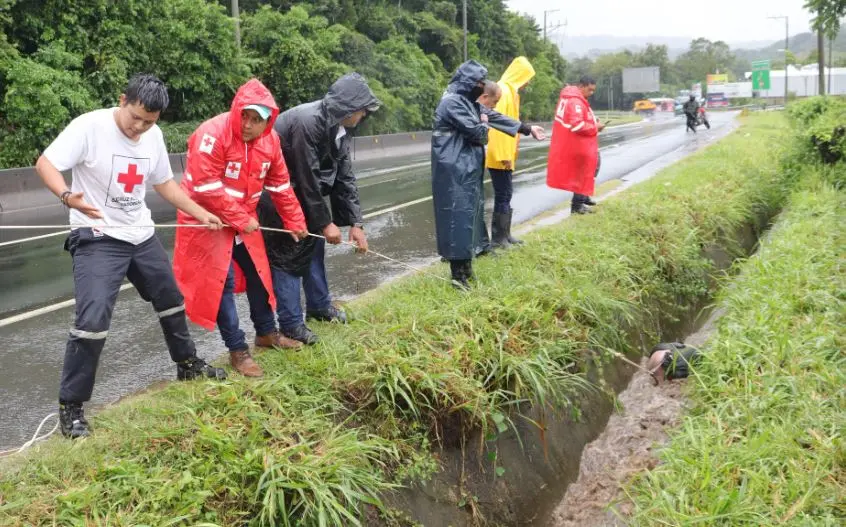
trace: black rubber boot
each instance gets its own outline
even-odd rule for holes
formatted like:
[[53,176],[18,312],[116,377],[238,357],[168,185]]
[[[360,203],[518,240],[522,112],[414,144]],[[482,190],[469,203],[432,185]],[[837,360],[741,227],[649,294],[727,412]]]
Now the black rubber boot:
[[222,380],[226,379],[227,375],[224,369],[214,367],[208,364],[203,360],[197,357],[193,357],[184,361],[177,363],[177,380],[186,380],[205,379],[203,378]]
[[598,204],[588,196],[586,196],[584,200],[583,200],[585,205],[591,206],[595,206]]
[[512,236],[511,232],[513,213],[513,209],[509,209],[509,211],[506,216],[505,223],[506,231],[507,235],[506,236],[508,241],[513,245],[521,245],[525,242]]
[[468,277],[466,274],[466,265],[472,260],[450,260],[450,265],[452,282],[452,286],[457,289],[462,291],[466,291],[470,289],[470,285],[468,281]]
[[571,214],[587,214],[595,212],[586,205],[586,200],[589,199],[587,196],[579,194],[574,194],[572,199],[571,206]]
[[346,324],[348,321],[346,313],[342,310],[339,309],[334,306],[330,306],[328,309],[321,311],[311,311],[307,312],[306,317],[308,319],[313,319],[319,321]]
[[82,403],[60,401],[59,408],[59,416],[61,432],[64,437],[73,439],[90,436],[91,428],[85,417]]
[[465,260],[464,267],[464,276],[468,282],[475,282],[476,277],[473,271],[472,264],[472,260]]
[[508,220],[509,218],[507,213],[493,212],[491,224],[491,228],[492,240],[491,244],[493,248],[500,248],[505,249],[509,248],[511,244],[508,238]]
[[315,344],[319,341],[319,337],[304,324],[290,330],[282,330],[281,333],[289,338],[300,342],[306,345],[311,345]]

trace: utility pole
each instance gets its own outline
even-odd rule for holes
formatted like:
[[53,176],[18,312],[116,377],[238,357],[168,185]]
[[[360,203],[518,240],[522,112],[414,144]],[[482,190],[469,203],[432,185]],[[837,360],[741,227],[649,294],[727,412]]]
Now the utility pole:
[[463,34],[464,38],[463,49],[464,61],[466,62],[468,59],[468,41],[467,18],[467,0],[463,0]]
[[817,33],[818,55],[818,79],[819,85],[818,94],[824,96],[826,95],[825,82],[825,61],[824,52],[825,48],[824,41],[824,37],[822,28],[818,28]]
[[546,44],[547,40],[547,15],[550,13],[554,13],[560,11],[559,9],[554,9],[556,10],[546,10],[543,12],[544,16],[543,31],[543,40]]
[[784,90],[784,103],[786,107],[788,100],[788,60],[787,60],[789,49],[789,41],[788,16],[774,16],[772,17],[767,17],[770,19],[784,19],[785,23],[785,46],[784,50],[785,56],[785,77],[784,81],[785,85]]
[[239,49],[241,46],[240,23],[239,0],[231,0],[232,15],[234,19],[235,23],[235,39],[236,45]]

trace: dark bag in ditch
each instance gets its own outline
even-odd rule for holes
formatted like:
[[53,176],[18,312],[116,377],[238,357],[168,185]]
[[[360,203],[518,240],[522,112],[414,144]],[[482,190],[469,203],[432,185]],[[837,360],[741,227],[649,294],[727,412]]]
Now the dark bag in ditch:
[[700,358],[701,354],[698,349],[680,342],[673,342],[671,343],[660,343],[651,350],[653,354],[658,351],[667,351],[670,353],[665,353],[661,365],[665,379],[675,379],[686,378],[689,376],[692,364],[696,362]]

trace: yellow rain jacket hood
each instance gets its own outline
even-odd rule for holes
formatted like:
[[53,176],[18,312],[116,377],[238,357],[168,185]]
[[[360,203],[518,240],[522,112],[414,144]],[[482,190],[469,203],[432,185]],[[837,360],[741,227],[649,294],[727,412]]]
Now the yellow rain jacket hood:
[[[520,98],[518,89],[528,83],[535,75],[535,71],[526,57],[521,56],[514,59],[502,76],[498,83],[502,90],[502,95],[495,109],[499,113],[515,119],[520,120]],[[514,170],[517,158],[518,144],[518,138],[509,136],[501,132],[491,129],[489,133],[489,138],[486,157],[486,167],[503,170],[509,168],[503,163],[510,161],[511,165],[510,169]]]

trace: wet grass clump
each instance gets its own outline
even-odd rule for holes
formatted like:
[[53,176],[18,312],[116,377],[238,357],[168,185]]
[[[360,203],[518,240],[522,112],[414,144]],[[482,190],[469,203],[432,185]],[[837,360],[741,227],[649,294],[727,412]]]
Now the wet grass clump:
[[[649,344],[707,294],[716,268],[706,256],[707,247],[724,247],[737,256],[744,252],[733,240],[738,228],[772,216],[780,208],[789,185],[777,162],[786,137],[783,117],[771,114],[749,117],[741,131],[599,207],[599,212],[531,233],[524,247],[476,264],[478,282],[464,295],[443,282],[422,275],[403,279],[347,306],[355,321],[347,326],[320,325],[321,343],[298,352],[268,352],[258,356],[267,376],[258,382],[235,376],[223,383],[175,384],[134,397],[93,417],[94,437],[72,443],[56,439],[0,466],[0,525],[359,525],[386,514],[379,499],[397,486],[424,480],[438,470],[435,453],[440,446],[457,444],[472,430],[493,438],[536,410],[578,413],[571,404],[586,390],[611,389],[589,383],[585,371],[614,359],[610,351],[639,355],[630,335],[638,334]],[[447,275],[446,266],[432,268]]]
[[689,381],[694,408],[671,438],[671,443],[661,454],[662,465],[639,477],[627,493],[636,505],[634,525],[843,525],[846,520],[846,443],[843,436],[846,429],[846,284],[846,197],[814,169],[806,169],[804,188],[796,193],[756,256],[740,265],[740,276],[720,294],[719,302],[728,310],[719,323],[718,332],[705,350],[703,362]]

